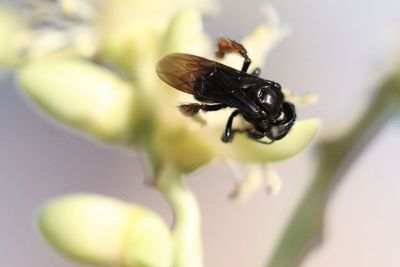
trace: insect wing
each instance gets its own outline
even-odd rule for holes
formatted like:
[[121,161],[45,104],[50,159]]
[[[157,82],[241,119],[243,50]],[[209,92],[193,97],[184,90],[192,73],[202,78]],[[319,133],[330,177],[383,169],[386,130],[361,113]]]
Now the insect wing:
[[171,86],[181,91],[194,95],[197,100],[204,102],[210,102],[226,104],[231,107],[237,108],[246,113],[253,114],[258,114],[261,108],[256,104],[246,95],[245,90],[249,86],[259,83],[262,79],[250,75],[246,73],[216,62],[200,57],[188,54],[183,54],[177,53],[168,55],[159,61],[156,67],[156,71],[159,77],[165,82]]
[[193,94],[197,83],[199,78],[215,70],[217,62],[211,61],[204,58],[188,54],[175,53],[168,55],[159,61],[156,67],[156,71],[161,80],[162,80],[171,86],[181,91],[191,94]]

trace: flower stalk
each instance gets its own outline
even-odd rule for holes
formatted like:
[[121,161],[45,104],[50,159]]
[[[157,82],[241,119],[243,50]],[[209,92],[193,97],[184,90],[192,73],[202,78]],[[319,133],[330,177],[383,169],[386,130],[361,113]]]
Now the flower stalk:
[[170,164],[164,167],[157,182],[156,186],[164,195],[172,209],[174,214],[174,223],[172,231],[172,235],[174,247],[174,267],[203,267],[202,256],[202,246],[200,225],[201,223],[199,207],[195,196],[184,182],[181,175],[172,164]]
[[336,139],[328,141],[322,142],[317,146],[318,158],[319,160],[317,169],[310,185],[303,198],[295,210],[270,260],[265,266],[270,267],[291,267],[298,266],[301,262],[312,249],[320,243],[323,237],[323,224],[326,205],[335,188],[343,178],[345,173],[361,154],[363,150],[367,147],[384,127],[394,116],[399,114],[400,108],[400,71],[398,70],[384,82],[376,93],[361,117],[348,132]]

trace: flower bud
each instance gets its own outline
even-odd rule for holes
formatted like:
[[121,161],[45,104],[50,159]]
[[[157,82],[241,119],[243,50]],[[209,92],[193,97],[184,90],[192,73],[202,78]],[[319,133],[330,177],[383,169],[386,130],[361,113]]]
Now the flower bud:
[[58,198],[46,204],[39,213],[39,228],[49,243],[65,255],[81,262],[104,266],[119,266],[134,267],[138,266],[147,267],[170,267],[172,260],[172,244],[169,230],[159,216],[149,210],[139,206],[125,203],[111,198],[88,194],[78,194]]
[[291,130],[286,137],[269,145],[262,144],[258,143],[244,135],[237,135],[230,146],[220,146],[220,153],[227,158],[238,160],[244,162],[274,162],[284,160],[294,156],[304,150],[311,142],[320,127],[320,120],[316,119],[309,119],[296,122]]
[[74,58],[68,58],[52,57],[33,61],[22,68],[19,73],[19,83],[28,95],[49,113],[57,119],[63,121],[72,126],[87,132],[102,140],[122,142],[127,138],[132,129],[131,118],[132,103],[134,98],[134,90],[130,85],[119,78],[109,70],[83,60]]
[[181,9],[177,13],[172,19],[166,32],[163,41],[162,54],[167,54],[176,52],[183,53],[189,53],[203,55],[211,54],[211,51],[208,51],[210,42],[203,32],[203,27],[201,13],[199,10],[189,6]]

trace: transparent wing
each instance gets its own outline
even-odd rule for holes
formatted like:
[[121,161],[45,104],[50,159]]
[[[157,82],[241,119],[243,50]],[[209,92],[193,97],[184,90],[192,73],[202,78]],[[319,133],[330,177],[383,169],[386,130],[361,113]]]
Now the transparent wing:
[[191,94],[193,94],[196,85],[200,77],[201,77],[215,71],[217,63],[204,58],[188,54],[174,53],[176,54],[169,54],[159,61],[156,67],[156,71],[161,80],[162,80],[171,86],[181,91]]

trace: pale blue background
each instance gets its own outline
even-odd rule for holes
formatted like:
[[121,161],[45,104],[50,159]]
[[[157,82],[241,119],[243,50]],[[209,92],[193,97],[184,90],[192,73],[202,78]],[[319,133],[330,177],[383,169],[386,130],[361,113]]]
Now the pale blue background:
[[[171,223],[171,213],[160,195],[143,184],[143,173],[134,153],[105,147],[51,123],[40,115],[37,109],[22,98],[14,86],[13,78],[9,77],[2,81],[0,92],[0,206],[0,266],[24,267],[28,266],[59,267],[77,266],[56,253],[45,244],[35,228],[35,212],[41,203],[57,195],[81,191],[89,191],[112,196],[142,204],[159,212]],[[320,136],[331,134],[350,124],[362,107],[362,103],[369,97],[384,66],[383,59],[389,55],[388,38],[396,27],[400,33],[400,1],[394,0],[369,1],[363,0],[341,1],[313,0],[292,1],[286,0],[273,0],[273,4],[284,22],[289,23],[293,34],[271,52],[262,75],[278,81],[300,93],[310,91],[319,93],[320,101],[317,105],[299,110],[300,118],[319,116],[325,125]],[[340,185],[328,208],[325,241],[322,247],[312,253],[302,266],[313,267],[361,266],[366,267],[400,267],[400,178],[398,166],[400,146],[399,137],[400,126],[398,122],[384,129],[346,176],[345,182]],[[248,204],[240,205],[228,201],[227,196],[232,188],[229,172],[221,166],[214,166],[196,173],[189,182],[198,196],[203,213],[203,226],[206,266],[227,266],[232,267],[261,266],[276,240],[287,218],[303,191],[312,172],[309,166],[311,153],[310,148],[306,153],[277,166],[283,178],[284,188],[279,197],[271,198],[262,193],[257,194]],[[214,37],[225,35],[239,40],[263,20],[258,11],[265,1],[241,1],[223,0],[221,16],[206,19],[206,30]]]

